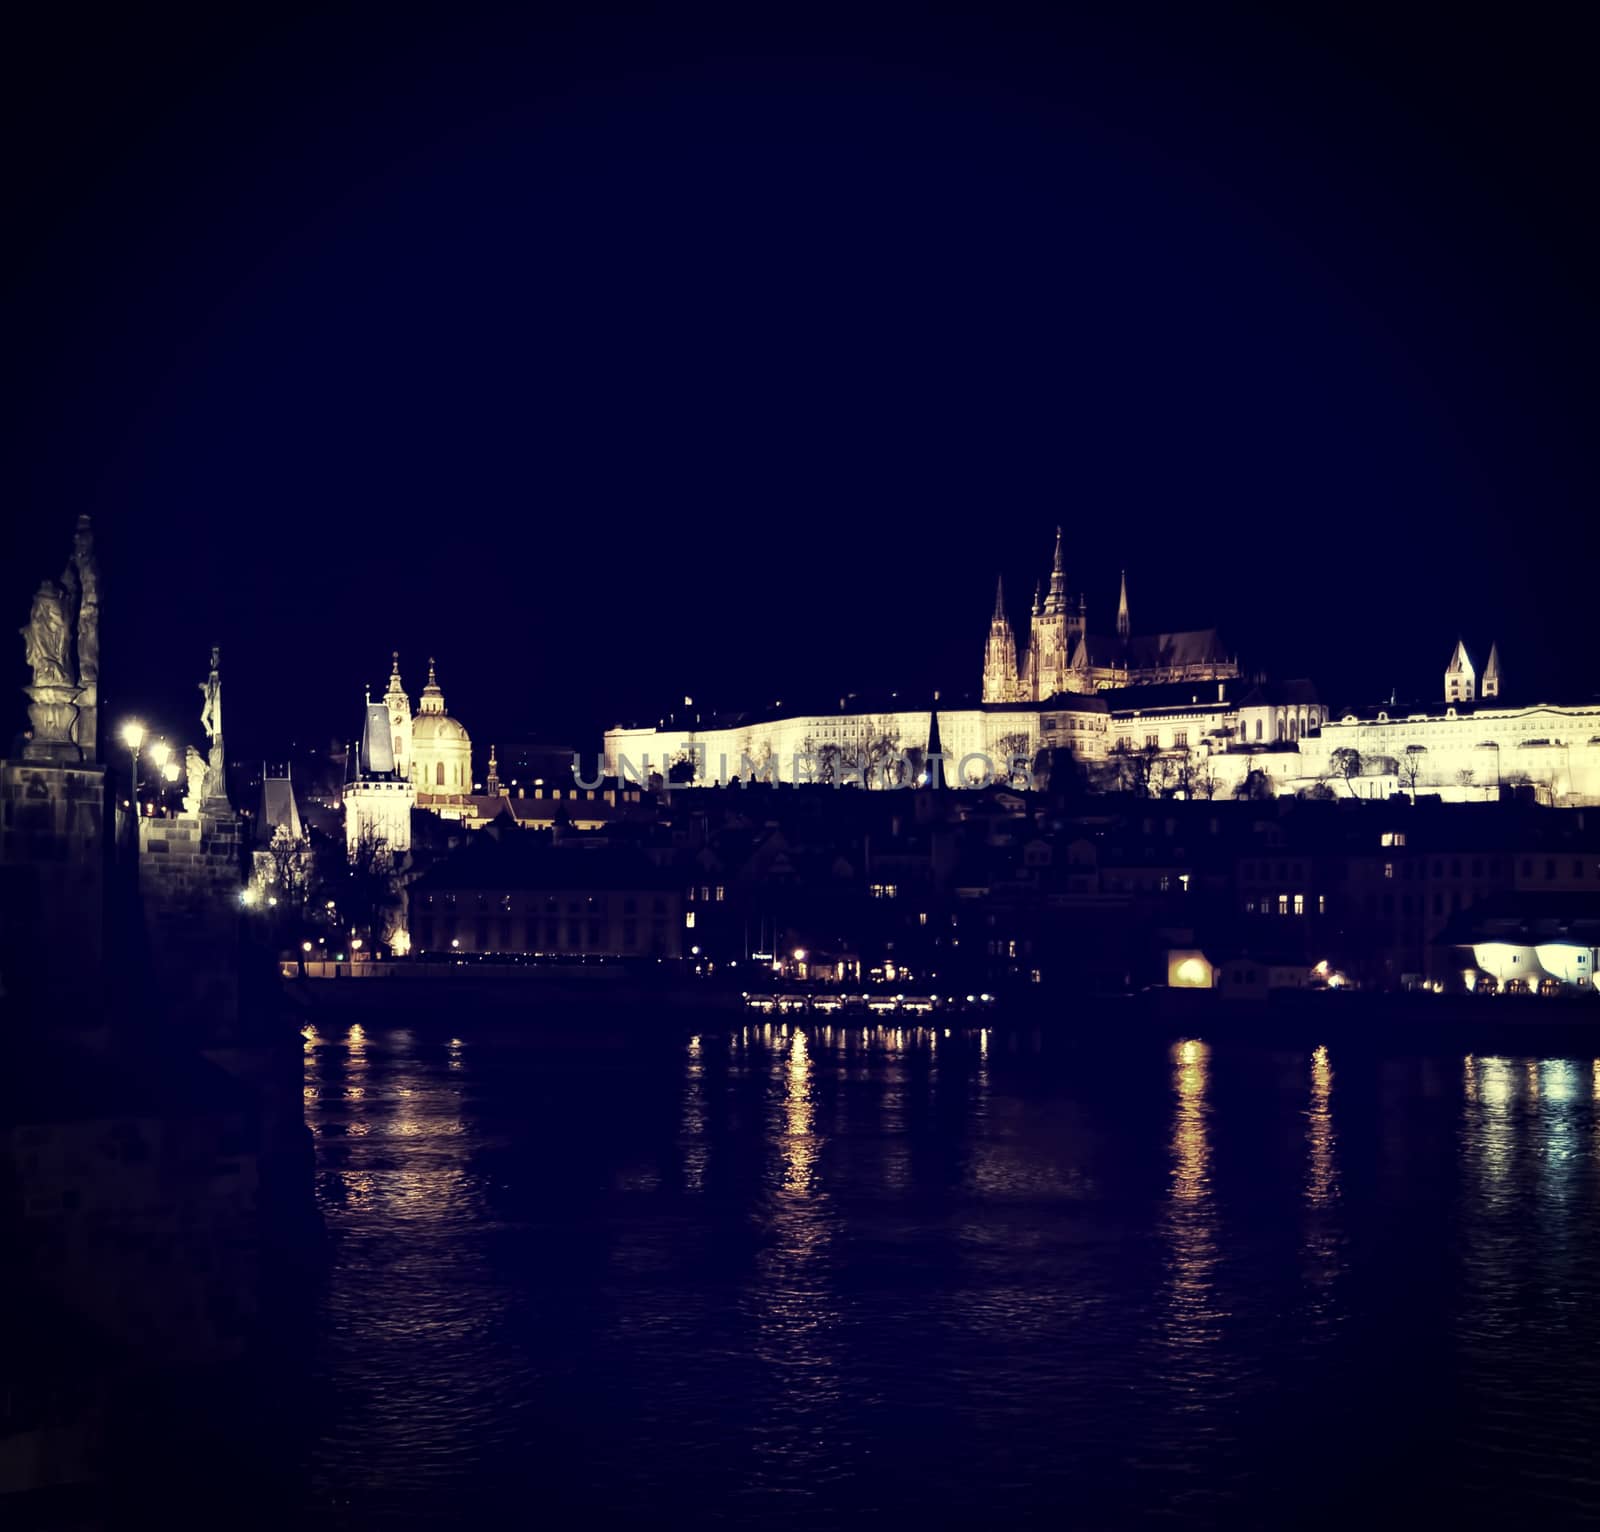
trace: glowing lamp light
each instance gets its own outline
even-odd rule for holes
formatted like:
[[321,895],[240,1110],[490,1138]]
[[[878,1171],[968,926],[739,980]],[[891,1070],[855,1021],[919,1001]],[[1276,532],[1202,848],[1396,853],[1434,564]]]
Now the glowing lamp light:
[[151,746],[150,753],[151,758],[158,769],[164,772],[172,754],[170,745],[165,740],[158,740]]
[[161,768],[163,779],[169,783],[176,783],[180,776],[180,770],[176,761],[169,760],[164,763]]
[[302,950],[307,953],[310,953],[313,949],[313,945],[311,941],[307,940],[302,943]]
[[363,947],[363,942],[361,938],[357,937],[352,939],[351,944],[352,951],[358,951]]
[[241,903],[246,907],[255,907],[260,903],[261,897],[259,890],[252,887],[247,887],[240,894]]
[[805,949],[797,948],[792,955],[795,962],[805,962],[807,954]]
[[133,752],[137,752],[142,746],[146,732],[145,727],[137,721],[130,721],[124,725],[121,734],[122,742]]
[[390,943],[391,952],[397,957],[407,955],[411,949],[411,939],[408,931],[399,930],[394,935]]
[[459,949],[460,944],[459,939],[452,939],[450,944],[453,949]]

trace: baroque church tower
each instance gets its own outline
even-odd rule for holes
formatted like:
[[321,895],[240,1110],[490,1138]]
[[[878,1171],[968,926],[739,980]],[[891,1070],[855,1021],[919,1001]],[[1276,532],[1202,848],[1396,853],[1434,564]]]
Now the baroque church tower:
[[391,743],[396,768],[402,776],[409,776],[412,712],[410,698],[404,689],[399,670],[397,650],[392,652],[392,669],[383,701],[389,713]]

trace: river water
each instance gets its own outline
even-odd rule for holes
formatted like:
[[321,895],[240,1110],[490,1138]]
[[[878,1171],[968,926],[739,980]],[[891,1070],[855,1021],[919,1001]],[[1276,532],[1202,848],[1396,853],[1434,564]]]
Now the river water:
[[1600,1511],[1600,1063],[1589,1057],[1390,1055],[1372,1047],[1280,1049],[1186,1039],[1093,1048],[1030,1032],[755,1025],[615,1049],[538,1044],[459,1021],[436,1028],[325,1026],[305,1038],[305,1092],[333,1261],[306,1321],[306,1383],[282,1464],[298,1522],[322,1527],[614,1523],[719,1526],[1305,1526],[1412,1517],[1450,1525],[1571,1524]]

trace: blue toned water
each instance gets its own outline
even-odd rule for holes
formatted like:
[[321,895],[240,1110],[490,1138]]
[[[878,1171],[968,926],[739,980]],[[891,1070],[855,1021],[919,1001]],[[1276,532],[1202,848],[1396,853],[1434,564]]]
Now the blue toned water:
[[1587,1058],[1388,1056],[1379,1051],[1159,1042],[1093,1050],[1029,1033],[755,1026],[620,1050],[537,1044],[461,1020],[439,1030],[329,1026],[306,1038],[304,1083],[333,1262],[306,1325],[306,1386],[278,1457],[297,1520],[319,1526],[601,1524],[729,1526],[1330,1525],[1407,1516],[1460,1525],[1570,1523],[1600,1508],[1592,1445],[1600,1431],[1600,1065]]

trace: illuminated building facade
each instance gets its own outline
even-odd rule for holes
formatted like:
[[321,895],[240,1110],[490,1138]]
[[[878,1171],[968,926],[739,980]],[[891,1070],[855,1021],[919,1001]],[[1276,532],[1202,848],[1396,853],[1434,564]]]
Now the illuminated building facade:
[[342,792],[348,854],[354,857],[365,842],[389,857],[409,851],[411,844],[411,812],[418,798],[414,784],[398,769],[390,731],[390,713],[386,702],[372,703],[369,699],[366,705],[362,734],[351,760],[351,772]]
[[414,716],[400,673],[398,651],[392,655],[392,670],[383,699],[397,772],[414,783],[417,805],[448,818],[461,818],[463,802],[473,794],[471,739],[466,727],[447,712],[442,688],[438,684],[434,660],[430,656],[427,681]]

